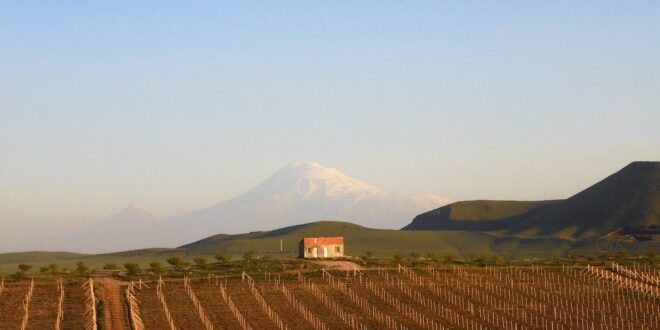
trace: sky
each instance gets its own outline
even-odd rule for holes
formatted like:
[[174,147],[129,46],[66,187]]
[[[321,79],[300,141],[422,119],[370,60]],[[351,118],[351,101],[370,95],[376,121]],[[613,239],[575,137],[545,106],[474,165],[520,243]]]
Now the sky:
[[132,201],[142,202],[166,217],[206,207],[244,192],[290,162],[308,160],[331,166],[389,192],[442,194],[455,199],[551,199],[568,197],[636,160],[660,160],[660,1],[486,1],[221,1],[21,1],[0,1],[0,242],[77,228],[112,215]]

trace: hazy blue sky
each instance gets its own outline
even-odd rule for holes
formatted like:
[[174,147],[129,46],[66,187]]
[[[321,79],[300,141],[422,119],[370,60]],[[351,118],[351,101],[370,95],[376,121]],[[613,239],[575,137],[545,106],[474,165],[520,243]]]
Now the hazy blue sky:
[[447,2],[435,1],[292,1],[288,2],[116,1],[1,1],[0,5],[0,227],[0,241],[32,229],[64,228],[106,217],[135,199],[167,216],[204,207],[242,193],[291,161],[310,160],[330,166],[391,192],[432,192],[460,199],[535,199],[567,197],[635,160],[660,160],[660,1]]

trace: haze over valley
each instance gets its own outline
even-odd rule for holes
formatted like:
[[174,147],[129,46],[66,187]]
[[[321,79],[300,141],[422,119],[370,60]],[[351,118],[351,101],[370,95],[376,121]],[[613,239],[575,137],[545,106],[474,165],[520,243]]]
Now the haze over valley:
[[111,252],[153,247],[176,247],[215,234],[234,234],[275,229],[318,220],[341,220],[372,228],[398,229],[406,224],[417,214],[450,203],[450,199],[440,195],[410,195],[385,192],[360,180],[348,176],[335,169],[311,162],[294,162],[281,169],[260,184],[239,196],[203,209],[166,219],[162,218],[147,207],[133,202],[116,215],[76,232],[60,237],[43,238],[23,244],[23,249],[59,251],[71,251],[89,253]]

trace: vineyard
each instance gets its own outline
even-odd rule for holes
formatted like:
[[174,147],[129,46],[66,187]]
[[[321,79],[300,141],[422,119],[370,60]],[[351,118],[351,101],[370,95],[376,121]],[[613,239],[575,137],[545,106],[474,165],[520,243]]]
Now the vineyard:
[[[614,264],[610,267],[570,267],[548,268],[524,267],[469,267],[465,266],[410,268],[402,267],[347,271],[323,271],[276,274],[268,273],[219,277],[209,275],[202,277],[132,282],[123,288],[131,328],[136,329],[654,329],[660,328],[660,275],[657,270],[626,267]],[[93,329],[96,323],[93,283],[90,279],[82,283],[73,283],[39,281],[7,282],[0,283],[0,329]]]

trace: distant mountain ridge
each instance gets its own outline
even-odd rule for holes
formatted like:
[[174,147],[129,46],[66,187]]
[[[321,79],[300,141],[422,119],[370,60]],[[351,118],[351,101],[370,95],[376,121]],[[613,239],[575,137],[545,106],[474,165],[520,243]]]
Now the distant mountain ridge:
[[51,239],[44,239],[31,243],[32,249],[52,250],[61,251],[73,251],[87,253],[100,253],[143,248],[145,244],[135,234],[145,233],[155,229],[164,219],[154,211],[147,207],[136,202],[132,202],[121,211],[114,215],[99,222],[74,233]]
[[33,249],[63,250],[95,253],[154,247],[175,247],[216,234],[232,234],[273,229],[300,224],[315,220],[339,219],[365,226],[394,229],[399,228],[418,213],[449,203],[450,199],[437,195],[409,195],[388,193],[357,179],[344,174],[335,169],[312,162],[295,162],[286,166],[255,187],[240,196],[194,212],[171,218],[153,221],[160,218],[153,211],[136,203],[132,204],[119,214],[71,235],[43,242],[36,242]]
[[237,197],[202,210],[194,212],[168,220],[166,226],[160,230],[159,237],[168,244],[181,245],[215,233],[232,234],[253,231],[269,230],[316,220],[340,219],[364,226],[395,229],[406,223],[412,217],[422,211],[449,203],[450,199],[439,195],[411,195],[388,193],[343,173],[334,168],[326,167],[314,162],[296,162],[286,166],[249,191]]
[[[660,162],[633,162],[619,171],[577,194],[565,200],[528,202],[516,201],[478,201],[458,202],[419,215],[408,225],[402,229],[408,230],[501,230],[507,234],[527,237],[550,236],[573,239],[581,239],[599,237],[622,228],[640,228],[660,225]],[[456,209],[463,209],[462,214],[478,214],[476,219],[456,217]]]

